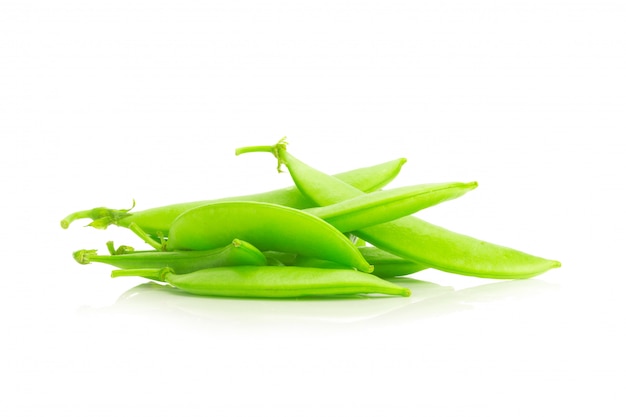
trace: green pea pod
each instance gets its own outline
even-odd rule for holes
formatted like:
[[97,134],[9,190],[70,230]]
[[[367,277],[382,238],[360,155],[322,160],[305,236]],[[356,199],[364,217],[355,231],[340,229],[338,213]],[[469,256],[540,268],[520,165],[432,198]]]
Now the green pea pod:
[[105,263],[120,268],[128,269],[149,268],[163,268],[168,267],[181,274],[212,267],[243,265],[254,265],[261,266],[267,264],[267,260],[263,253],[249,243],[239,239],[234,239],[231,243],[218,249],[199,251],[172,251],[168,252],[158,251],[143,251],[114,255],[98,255],[95,250],[81,250],[74,253],[74,259],[81,264],[88,264],[92,262]]
[[[175,204],[136,212],[130,212],[134,206],[129,209],[112,209],[101,207],[72,213],[64,218],[61,222],[62,228],[68,228],[72,222],[81,219],[91,219],[89,226],[100,229],[105,229],[110,225],[125,227],[135,224],[148,234],[152,236],[162,235],[167,236],[170,227],[175,218],[187,210],[215,202],[238,201],[255,201],[272,203],[300,209],[314,207],[315,203],[306,197],[295,187],[281,189],[252,195],[229,197],[216,200],[209,200]],[[335,176],[364,192],[371,192],[381,188],[393,180],[399,172],[406,159],[401,158],[395,160],[338,174]]]
[[391,221],[406,216],[448,200],[460,197],[477,186],[476,182],[465,183],[451,182],[451,183],[415,185],[380,191],[362,195],[330,205],[303,210],[323,219],[342,232],[348,232]]
[[275,251],[296,253],[332,261],[370,273],[372,268],[363,257],[359,251],[345,235],[324,220],[300,210],[274,204],[257,202],[224,202],[206,205],[186,211],[173,221],[165,247],[166,250],[207,250],[224,246],[235,238],[247,241],[262,251]]
[[274,266],[238,266],[234,267],[223,267],[200,270],[186,274],[176,274],[170,268],[160,269],[114,270],[111,277],[130,276],[139,276],[167,283],[186,292],[198,295],[209,296],[277,298],[287,298],[311,296],[328,296],[370,294],[379,294],[409,296],[410,290],[366,273],[353,270],[341,269],[335,270],[329,269]]
[[[535,256],[513,249],[483,241],[436,226],[413,216],[408,216],[397,220],[358,230],[351,233],[379,248],[401,257],[435,269],[458,274],[487,278],[527,278],[535,276],[560,265],[558,261],[550,260]],[[274,146],[249,147],[240,149],[236,153],[255,152],[272,152],[287,167],[296,185],[301,192],[321,206],[332,204],[359,196],[362,192],[348,184],[321,172],[300,161],[287,152],[285,143],[282,141]]]

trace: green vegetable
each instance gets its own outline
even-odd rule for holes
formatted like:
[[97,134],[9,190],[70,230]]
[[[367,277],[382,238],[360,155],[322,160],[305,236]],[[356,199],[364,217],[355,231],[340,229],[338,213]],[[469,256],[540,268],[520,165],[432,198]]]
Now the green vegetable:
[[212,267],[244,265],[253,265],[260,266],[268,264],[264,254],[251,244],[235,238],[229,245],[217,249],[200,251],[172,251],[168,252],[158,251],[142,251],[111,255],[98,255],[95,250],[81,250],[74,253],[74,259],[81,264],[88,264],[92,262],[105,263],[120,268],[128,269],[147,268],[163,268],[168,267],[181,274]]
[[[425,266],[457,274],[488,278],[528,278],[560,266],[559,262],[538,257],[520,251],[490,243],[444,229],[414,217],[411,216],[351,232],[353,234],[379,248],[401,257],[418,263]],[[297,159],[287,152],[285,142],[281,141],[277,145],[240,148],[236,153],[259,152],[271,152],[278,158],[279,165],[284,164],[288,169],[296,185],[301,192],[320,206],[332,204],[359,196],[362,192],[339,179],[327,175],[311,167]]]
[[132,213],[131,209],[115,210],[102,207],[72,213],[60,223],[65,229],[76,219],[90,218],[92,227],[105,229],[112,224],[130,229],[156,250],[136,251],[130,246],[115,247],[112,242],[106,242],[110,255],[100,255],[94,250],[74,251],[74,259],[81,264],[97,262],[117,267],[112,276],[139,276],[166,283],[187,293],[214,296],[282,298],[314,296],[338,296],[364,294],[410,295],[410,290],[398,285],[397,277],[432,268],[458,274],[489,278],[528,278],[559,266],[559,262],[539,257],[456,233],[428,223],[410,215],[418,211],[461,196],[478,186],[475,182],[459,183],[424,184],[387,190],[379,190],[395,177],[406,160],[402,158],[377,165],[330,176],[304,163],[287,152],[283,139],[274,146],[257,146],[237,149],[236,154],[252,152],[270,152],[278,159],[278,170],[286,164],[296,187],[252,195],[169,205]]
[[[182,203],[159,207],[130,213],[134,206],[129,209],[113,209],[102,207],[75,212],[65,217],[61,222],[61,226],[65,229],[73,222],[80,219],[93,219],[89,226],[100,229],[105,229],[110,225],[116,225],[122,227],[128,227],[132,224],[136,225],[146,233],[152,236],[167,236],[171,223],[181,214],[190,209],[217,202],[236,201],[255,201],[272,203],[300,209],[316,206],[311,200],[302,195],[295,186],[283,189],[245,196],[238,196],[214,200],[210,200]],[[370,192],[380,189],[394,179],[407,159],[401,158],[380,164],[337,174],[336,177],[350,184],[364,192]]]
[[371,272],[372,268],[365,260],[359,251],[346,236],[328,223],[317,217],[300,210],[274,204],[255,202],[225,202],[211,204],[191,209],[178,216],[171,226],[165,248],[167,250],[204,250],[223,247],[235,238],[247,241],[262,251],[270,250],[300,254],[333,261],[362,271]]
[[314,296],[327,296],[369,294],[375,293],[391,295],[410,296],[410,290],[368,274],[352,270],[341,269],[337,270],[327,269],[274,266],[236,266],[205,269],[185,274],[176,274],[170,268],[159,269],[113,270],[112,277],[129,276],[139,276],[167,283],[188,293],[209,296],[283,298]]
[[302,210],[323,219],[342,232],[348,232],[390,221],[412,214],[418,211],[461,196],[477,186],[477,182],[463,183],[451,183],[416,185],[374,192],[370,194],[365,194],[327,206],[310,208]]

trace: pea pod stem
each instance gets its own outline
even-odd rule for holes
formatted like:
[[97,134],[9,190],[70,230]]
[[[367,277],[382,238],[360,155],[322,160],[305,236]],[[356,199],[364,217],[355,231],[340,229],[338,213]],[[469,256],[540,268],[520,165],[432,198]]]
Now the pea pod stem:
[[123,277],[127,277],[132,276],[145,278],[160,282],[166,282],[165,276],[167,272],[173,271],[169,268],[138,268],[136,269],[119,269],[111,271],[111,277],[114,278]]
[[[272,153],[276,155],[276,146],[253,146],[249,147],[241,147],[236,149],[235,154],[236,155],[240,155],[245,153],[256,152],[267,152]],[[283,138],[279,143],[285,143],[286,139],[287,138]]]
[[[237,156],[245,153],[262,152],[268,152],[273,154],[277,159],[277,170],[279,173],[282,172],[281,167],[282,167],[282,163],[277,151],[277,146],[252,146],[250,147],[241,147],[236,149],[235,154]],[[286,137],[284,137],[277,143],[287,145]]]
[[130,212],[135,206],[135,201],[134,199],[131,207],[127,209],[112,209],[104,207],[99,207],[87,210],[78,211],[70,214],[60,221],[62,229],[67,229],[72,222],[81,219],[90,219],[93,221],[87,225],[97,229],[106,229],[109,224],[116,224],[126,217],[131,216]]
[[165,251],[166,243],[162,235],[160,241],[157,241],[153,238],[134,222],[129,224],[128,228],[133,232],[147,244],[153,248],[158,251]]
[[122,245],[117,248],[115,248],[114,243],[113,241],[108,241],[107,243],[106,241],[106,246],[110,255],[114,255],[127,254],[136,251],[133,247],[125,245]]

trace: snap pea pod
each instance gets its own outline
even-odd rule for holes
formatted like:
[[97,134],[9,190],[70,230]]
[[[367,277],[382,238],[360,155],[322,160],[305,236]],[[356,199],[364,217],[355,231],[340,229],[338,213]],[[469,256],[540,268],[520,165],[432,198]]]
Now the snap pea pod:
[[323,219],[342,232],[349,232],[394,220],[414,213],[421,210],[461,196],[477,187],[477,182],[462,183],[458,182],[435,184],[423,184],[378,191],[368,194],[364,194],[334,204],[302,210]]
[[[539,257],[506,247],[490,243],[457,233],[429,223],[413,216],[408,216],[397,220],[354,231],[352,233],[377,247],[396,255],[429,267],[452,273],[487,278],[500,278],[519,279],[532,277],[560,266],[560,262]],[[321,172],[297,159],[287,152],[285,142],[281,141],[273,146],[263,146],[240,148],[236,154],[251,152],[271,152],[287,167],[296,185],[302,193],[321,206],[336,203],[362,194],[359,190],[344,182]]]
[[311,296],[327,296],[369,294],[379,294],[409,296],[410,290],[366,273],[353,270],[341,269],[336,270],[328,269],[281,266],[236,266],[232,267],[222,267],[200,270],[185,274],[176,274],[171,268],[157,269],[125,269],[112,271],[111,277],[138,276],[164,282],[191,294],[207,296],[242,297],[277,298],[287,298]]
[[244,265],[253,265],[262,266],[267,264],[267,260],[264,254],[248,242],[235,238],[229,245],[217,249],[200,251],[141,251],[115,255],[98,255],[96,250],[80,250],[73,253],[74,259],[81,264],[88,264],[92,262],[105,263],[122,269],[157,268],[171,267],[176,273],[182,274],[212,267]]
[[235,238],[247,241],[262,251],[275,251],[296,253],[332,261],[370,273],[372,268],[363,257],[359,251],[345,235],[324,220],[300,210],[274,204],[257,202],[223,202],[206,205],[189,210],[178,216],[171,226],[165,246],[165,250],[207,250],[224,246]]
[[[80,219],[91,219],[89,226],[100,229],[105,229],[110,225],[125,227],[135,224],[148,234],[152,236],[162,235],[167,236],[170,226],[174,219],[187,210],[215,202],[238,201],[255,201],[272,203],[300,209],[312,207],[316,204],[306,197],[295,187],[290,187],[282,189],[257,194],[175,204],[135,212],[131,212],[135,205],[129,209],[113,209],[101,207],[75,212],[65,217],[61,222],[61,226],[65,229],[73,222]],[[371,192],[381,188],[393,180],[399,172],[406,159],[400,158],[379,164],[337,174],[336,177],[364,192]]]

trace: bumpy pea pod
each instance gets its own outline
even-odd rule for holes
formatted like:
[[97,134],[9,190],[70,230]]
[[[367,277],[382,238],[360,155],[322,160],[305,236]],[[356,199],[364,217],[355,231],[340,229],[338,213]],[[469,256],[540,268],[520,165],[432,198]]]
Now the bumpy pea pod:
[[[174,219],[187,210],[215,202],[236,201],[255,201],[272,203],[300,209],[314,207],[316,204],[306,197],[295,187],[281,189],[252,195],[230,197],[219,199],[176,204],[134,212],[130,212],[134,206],[129,209],[113,209],[102,207],[75,212],[65,217],[61,222],[62,228],[68,228],[71,223],[80,219],[91,219],[89,226],[100,229],[105,229],[110,225],[116,225],[122,227],[128,227],[133,223],[151,236],[168,235],[169,229]],[[381,188],[393,180],[399,172],[406,159],[401,158],[395,160],[338,174],[335,176],[364,192],[371,192]]]
[[[396,255],[429,267],[452,273],[487,278],[529,278],[560,266],[560,262],[535,256],[513,249],[483,241],[436,226],[413,216],[408,216],[397,220],[351,232],[377,247]],[[342,181],[321,172],[297,159],[287,152],[285,142],[281,141],[274,146],[249,147],[240,149],[237,153],[256,152],[272,152],[280,162],[286,165],[296,185],[302,193],[316,202],[320,206],[331,204],[361,195],[360,191]]]
[[141,251],[115,255],[98,255],[95,250],[82,250],[74,252],[74,259],[81,264],[88,264],[92,262],[105,263],[120,268],[127,269],[150,268],[163,268],[168,267],[181,274],[192,272],[197,270],[215,267],[243,265],[251,265],[262,266],[267,264],[267,260],[263,253],[249,243],[239,239],[235,239],[228,245],[218,249],[199,251],[172,251],[168,252],[158,251]]
[[167,283],[186,292],[198,295],[209,296],[277,298],[287,298],[311,296],[328,296],[370,294],[379,294],[409,296],[410,290],[379,278],[375,276],[357,271],[342,269],[338,270],[281,266],[237,266],[233,267],[223,267],[200,270],[186,274],[176,274],[170,268],[159,269],[114,270],[111,277],[130,276],[139,276]]
[[366,272],[371,272],[372,268],[363,257],[359,251],[345,235],[324,220],[300,210],[274,204],[255,202],[225,202],[206,205],[189,210],[180,215],[172,224],[165,246],[165,250],[206,250],[223,247],[235,238],[247,241],[262,251],[274,251],[294,253],[333,261]]

